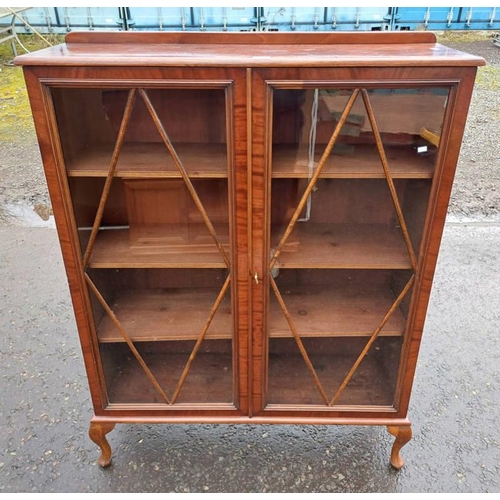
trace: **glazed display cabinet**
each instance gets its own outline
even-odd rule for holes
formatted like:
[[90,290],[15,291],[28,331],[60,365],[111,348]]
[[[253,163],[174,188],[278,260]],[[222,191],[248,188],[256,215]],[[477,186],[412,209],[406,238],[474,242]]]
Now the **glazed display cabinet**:
[[101,449],[100,466],[109,465],[112,453],[105,435],[118,423],[213,423],[386,425],[395,438],[390,461],[396,469],[403,465],[399,449],[412,438],[407,415],[419,348],[446,212],[477,68],[484,60],[441,46],[432,33],[123,33],[69,33],[65,44],[16,58],[24,71],[73,302],[94,411],[89,436]]

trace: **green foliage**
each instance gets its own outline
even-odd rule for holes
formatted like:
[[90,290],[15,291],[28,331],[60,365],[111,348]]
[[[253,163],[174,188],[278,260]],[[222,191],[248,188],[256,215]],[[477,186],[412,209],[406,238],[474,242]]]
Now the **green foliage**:
[[476,81],[476,85],[482,88],[489,90],[496,91],[500,91],[500,67],[498,66],[488,65],[490,66],[479,67]]
[[[0,44],[0,142],[14,142],[23,140],[26,136],[34,133],[33,123],[23,75],[22,68],[13,65],[14,54],[10,42]],[[49,45],[36,35],[20,36],[21,41],[30,52],[42,49]],[[63,37],[54,35],[43,35],[50,43],[55,44],[62,42]],[[24,54],[24,50],[16,43],[18,55]]]

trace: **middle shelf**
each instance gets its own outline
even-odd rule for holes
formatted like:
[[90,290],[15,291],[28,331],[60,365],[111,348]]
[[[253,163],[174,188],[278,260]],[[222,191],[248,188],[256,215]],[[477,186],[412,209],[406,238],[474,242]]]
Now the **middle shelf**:
[[[156,178],[180,178],[181,175],[165,145],[161,143],[134,142],[136,143],[124,143],[120,152],[115,173],[116,177],[125,179]],[[211,179],[228,177],[228,157],[226,144],[194,143],[177,143],[174,148],[191,179]],[[356,145],[356,154],[352,156],[340,156],[332,153],[327,160],[320,178],[385,178],[381,160],[375,145],[371,144]],[[418,154],[412,146],[386,146],[386,154],[392,178],[432,178],[434,169],[433,155]],[[67,174],[71,177],[107,177],[113,153],[113,143],[89,146],[84,148],[67,158]],[[307,178],[309,174],[308,152],[293,145],[273,145],[272,178]],[[317,151],[314,160],[314,169],[318,166],[322,151]]]
[[[158,227],[151,226],[145,227],[140,239],[135,237],[129,228],[107,229],[99,231],[89,264],[90,268],[226,268],[224,261],[206,227],[200,224],[190,226],[192,235],[188,241],[181,241],[176,245],[162,239],[162,235],[169,234]],[[217,234],[224,249],[228,251],[228,234],[218,230]],[[196,229],[201,237],[197,238],[193,234]]]
[[[294,244],[295,251],[281,253],[278,262],[279,268],[358,269],[409,269],[411,266],[401,229],[387,224],[341,224],[297,223],[292,233],[298,243]],[[281,232],[271,239],[276,242],[282,236]]]
[[[172,157],[163,143],[144,142],[124,143],[120,152],[115,173],[116,177],[126,179],[170,178],[181,178],[181,175]],[[203,178],[208,179],[228,177],[227,144],[193,143],[178,143],[173,146],[190,178]],[[93,146],[83,149],[67,160],[67,172],[69,177],[103,177],[107,176],[113,153],[113,144]]]
[[[411,265],[400,228],[382,224],[298,224],[278,260],[278,268],[371,269],[410,269]],[[154,241],[161,241],[161,230],[157,228],[159,237],[154,238],[154,227],[148,230],[150,245],[146,245],[144,250],[136,250],[132,242],[129,228],[109,229],[99,231],[88,267],[96,268],[226,268],[222,258],[205,227],[198,225],[199,232],[204,235],[203,245],[198,243],[196,238],[192,239],[191,249],[188,242],[178,246],[165,244],[155,246]],[[271,245],[275,248],[284,233],[284,227],[280,225],[272,229]],[[228,233],[218,229],[217,233],[224,248],[229,252]],[[90,230],[85,230],[88,236]]]
[[[355,154],[349,155],[340,155],[332,152],[327,159],[321,173],[320,178],[363,178],[367,179],[384,178],[385,174],[380,157],[375,144],[357,144],[355,148]],[[391,145],[385,147],[385,152],[392,178],[409,179],[431,179],[434,171],[434,155],[430,153],[419,154],[413,145]],[[307,178],[311,176],[309,169],[309,154],[307,150],[293,145],[273,145],[272,154],[272,178]],[[318,167],[325,145],[318,146],[314,156],[313,171]]]

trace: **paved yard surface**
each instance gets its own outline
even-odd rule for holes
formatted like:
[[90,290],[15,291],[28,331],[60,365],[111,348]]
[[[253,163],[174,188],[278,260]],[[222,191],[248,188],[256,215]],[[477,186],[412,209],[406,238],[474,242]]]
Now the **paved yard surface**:
[[500,295],[500,226],[491,224],[453,223],[446,226],[411,403],[414,438],[402,451],[407,465],[397,473],[388,464],[392,439],[384,428],[370,427],[191,425],[120,425],[108,436],[115,455],[111,468],[102,471],[96,464],[98,449],[87,436],[91,405],[55,230],[46,228],[0,228],[0,332],[1,399],[0,406],[0,491],[75,492],[159,492],[163,491],[216,492],[500,492],[500,348],[498,299]]

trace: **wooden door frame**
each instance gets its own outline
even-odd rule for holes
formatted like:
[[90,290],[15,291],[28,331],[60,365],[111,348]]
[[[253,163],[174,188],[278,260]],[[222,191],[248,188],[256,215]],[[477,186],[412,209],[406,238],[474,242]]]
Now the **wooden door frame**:
[[[252,393],[253,415],[264,418],[295,417],[301,421],[313,423],[326,418],[331,418],[331,423],[339,422],[346,418],[358,420],[362,424],[378,419],[381,424],[393,420],[406,420],[413,381],[427,308],[454,175],[477,68],[408,67],[388,68],[374,68],[345,67],[341,68],[295,68],[253,69],[252,74],[252,244],[252,270],[262,277],[257,284],[252,282],[252,358],[254,387]],[[404,86],[445,86],[451,88],[441,138],[441,146],[436,164],[420,249],[416,280],[414,286],[396,386],[394,406],[390,407],[355,406],[332,410],[328,408],[285,405],[273,405],[266,408],[266,383],[268,358],[266,333],[267,329],[266,305],[269,300],[269,286],[267,274],[269,239],[268,233],[270,197],[269,134],[272,129],[271,98],[272,88],[315,88],[332,83],[336,86],[357,88],[365,86],[384,88],[394,88]]]
[[[223,417],[228,419],[248,415],[248,341],[249,337],[248,316],[248,275],[247,168],[246,85],[245,70],[236,68],[179,68],[37,67],[24,67],[35,124],[58,232],[79,334],[95,414],[95,418],[110,419],[117,421],[121,418],[136,420],[140,418],[157,418],[174,421],[182,420],[182,415],[206,419]],[[177,405],[169,409],[166,405],[146,404],[112,404],[108,402],[96,336],[92,318],[90,297],[83,273],[83,258],[78,238],[54,108],[51,101],[50,89],[54,87],[75,88],[127,88],[132,86],[154,88],[215,88],[224,90],[226,97],[226,120],[228,143],[229,184],[230,202],[230,214],[234,237],[231,251],[235,257],[232,262],[233,282],[232,298],[234,315],[233,364],[234,397],[236,405]]]

